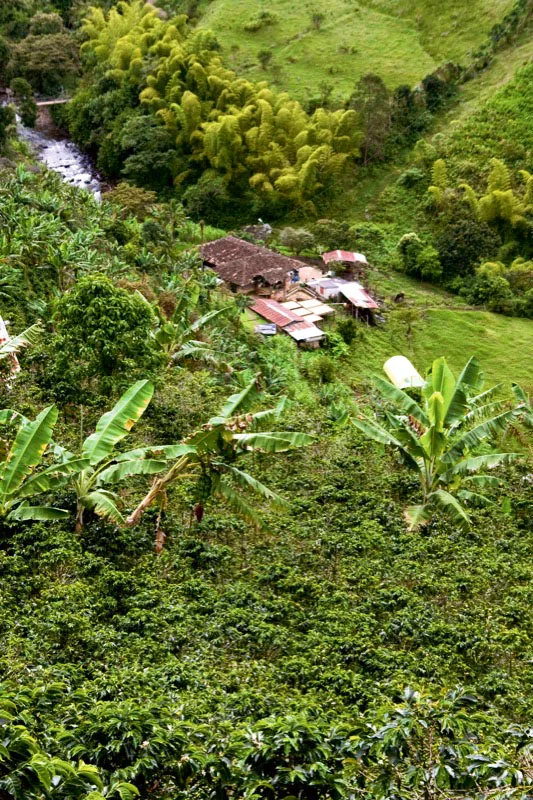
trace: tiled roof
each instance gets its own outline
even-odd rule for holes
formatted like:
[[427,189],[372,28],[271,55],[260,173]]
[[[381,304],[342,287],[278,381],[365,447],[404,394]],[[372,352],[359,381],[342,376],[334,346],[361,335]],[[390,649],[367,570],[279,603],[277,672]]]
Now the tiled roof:
[[266,248],[231,236],[204,244],[200,249],[204,262],[214,269],[224,281],[240,286],[250,285],[257,278],[261,278],[271,285],[284,282],[289,272],[298,270],[306,265],[301,262],[282,255]]

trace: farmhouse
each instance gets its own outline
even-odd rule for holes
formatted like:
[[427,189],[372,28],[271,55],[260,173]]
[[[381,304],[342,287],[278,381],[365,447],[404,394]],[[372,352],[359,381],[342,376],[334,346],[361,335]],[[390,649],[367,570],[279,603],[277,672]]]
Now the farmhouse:
[[257,294],[263,296],[282,295],[297,277],[300,269],[307,267],[304,263],[277,253],[268,248],[231,236],[201,245],[201,254],[205,265],[215,271],[224,282],[235,292]]

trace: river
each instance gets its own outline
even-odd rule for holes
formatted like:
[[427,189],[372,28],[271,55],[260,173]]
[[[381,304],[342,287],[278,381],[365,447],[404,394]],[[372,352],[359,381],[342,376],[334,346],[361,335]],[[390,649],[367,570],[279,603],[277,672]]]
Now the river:
[[57,139],[46,133],[24,127],[19,123],[18,127],[19,137],[29,145],[37,158],[51,170],[60,174],[64,181],[73,186],[85,189],[93,193],[99,200],[101,196],[101,180],[88,156],[81,151],[76,145],[67,139]]

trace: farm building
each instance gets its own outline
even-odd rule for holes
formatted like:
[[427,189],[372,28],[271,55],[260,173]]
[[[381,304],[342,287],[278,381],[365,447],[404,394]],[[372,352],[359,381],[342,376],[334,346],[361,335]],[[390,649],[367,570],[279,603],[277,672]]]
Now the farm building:
[[259,294],[263,296],[282,295],[287,290],[298,274],[299,269],[307,267],[304,263],[272,251],[267,248],[232,236],[228,236],[202,245],[201,250],[204,265],[212,269],[234,292]]
[[366,256],[361,253],[339,250],[334,250],[322,255],[323,260],[326,265],[331,265],[337,274],[347,277],[353,276],[358,277],[362,277],[365,268],[369,266]]
[[324,277],[317,280],[311,280],[307,282],[307,286],[314,291],[317,295],[326,300],[338,300],[340,296],[340,292],[341,286],[349,282],[341,278],[328,278]]
[[366,319],[367,323],[373,321],[373,313],[380,308],[375,300],[371,297],[361,284],[354,282],[348,282],[340,285],[340,293],[343,298],[348,301],[347,306],[351,313],[356,318]]
[[313,347],[318,347],[319,343],[326,335],[310,320],[297,314],[291,309],[285,307],[280,303],[270,298],[255,298],[251,310],[269,322],[274,324],[282,331],[293,338],[299,344],[304,344]]

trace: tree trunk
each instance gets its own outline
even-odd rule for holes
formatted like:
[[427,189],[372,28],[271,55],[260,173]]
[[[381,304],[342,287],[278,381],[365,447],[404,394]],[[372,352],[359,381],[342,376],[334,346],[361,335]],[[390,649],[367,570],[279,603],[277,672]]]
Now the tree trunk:
[[75,529],[75,533],[79,536],[83,533],[84,524],[83,519],[84,509],[82,505],[78,503],[77,509]]
[[133,512],[126,518],[126,525],[131,526],[137,525],[144,513],[160,493],[162,489],[161,480],[156,479],[152,485],[151,489],[141,501]]

